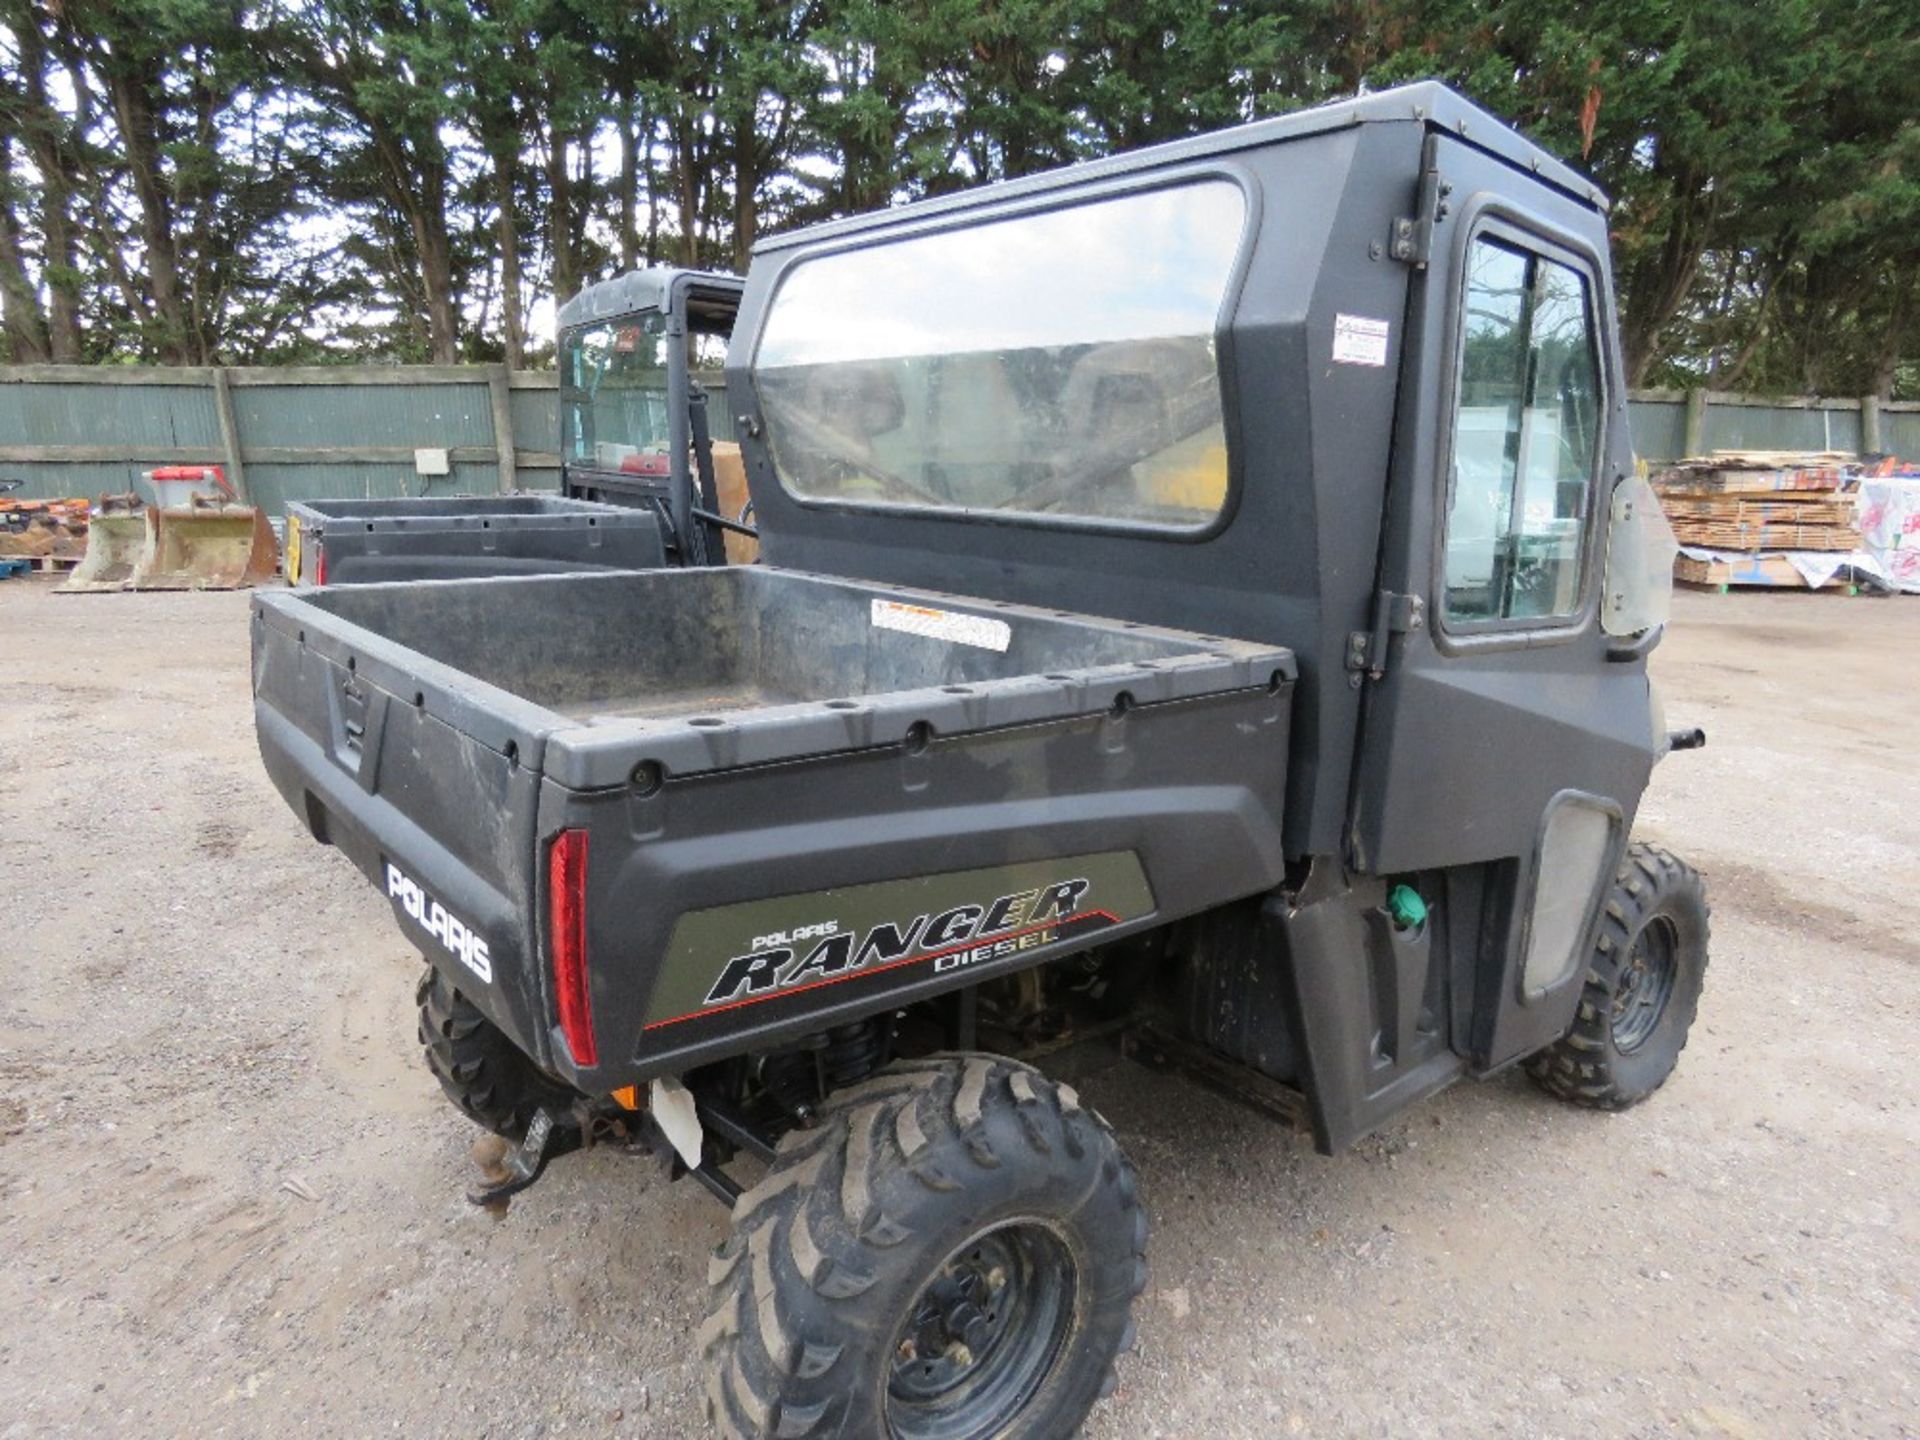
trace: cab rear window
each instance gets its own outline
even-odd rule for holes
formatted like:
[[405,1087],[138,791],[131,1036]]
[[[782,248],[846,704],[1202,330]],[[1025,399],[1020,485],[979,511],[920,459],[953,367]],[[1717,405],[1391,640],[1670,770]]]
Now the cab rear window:
[[801,500],[975,513],[989,512],[1198,530],[1217,518],[1227,499],[1228,464],[1215,336],[1247,217],[1239,186],[1211,178],[826,254],[796,262],[776,291],[753,361],[753,382],[780,479]]

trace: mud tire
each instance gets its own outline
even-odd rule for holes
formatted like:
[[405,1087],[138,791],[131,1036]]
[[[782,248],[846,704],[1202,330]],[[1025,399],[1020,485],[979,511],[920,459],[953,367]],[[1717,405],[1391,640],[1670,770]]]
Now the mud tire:
[[1043,1331],[1055,1338],[1031,1352],[1018,1342],[1030,1379],[988,1403],[962,1383],[979,1413],[936,1432],[969,1440],[978,1433],[1010,1440],[1055,1440],[1075,1433],[1093,1404],[1116,1386],[1115,1359],[1134,1343],[1133,1302],[1145,1285],[1147,1223],[1134,1172],[1103,1119],[1081,1106],[1072,1090],[1011,1059],[959,1053],[896,1064],[830,1100],[816,1129],[788,1133],[768,1174],[733,1206],[733,1232],[710,1262],[711,1312],[700,1332],[710,1424],[727,1440],[885,1440],[929,1432],[924,1405],[951,1401],[889,1392],[918,1367],[909,1324],[934,1277],[1003,1236],[1055,1236],[1071,1301],[1054,1308],[1047,1324],[1006,1329],[982,1343],[980,1367],[992,1367],[1010,1340]]
[[[1638,842],[1629,848],[1606,899],[1573,1027],[1567,1036],[1530,1058],[1527,1071],[1547,1093],[1573,1104],[1610,1111],[1624,1110],[1647,1099],[1670,1077],[1686,1044],[1702,990],[1708,959],[1710,915],[1704,883],[1694,870],[1665,849]],[[1637,1042],[1623,1049],[1617,1007],[1637,956],[1655,935],[1669,953],[1672,974],[1658,1014]]]
[[516,1142],[523,1137],[536,1108],[564,1109],[573,1097],[569,1090],[544,1074],[435,967],[428,966],[418,985],[419,1034],[427,1065],[449,1098],[467,1116],[482,1127]]

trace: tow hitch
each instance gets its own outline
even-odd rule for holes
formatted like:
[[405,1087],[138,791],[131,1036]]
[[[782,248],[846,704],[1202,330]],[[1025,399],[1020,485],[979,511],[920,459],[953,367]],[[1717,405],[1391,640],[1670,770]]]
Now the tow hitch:
[[470,1151],[481,1172],[479,1182],[467,1189],[469,1202],[504,1213],[512,1197],[536,1183],[552,1159],[585,1147],[585,1131],[576,1124],[560,1125],[546,1108],[537,1109],[522,1141],[516,1146],[502,1136],[488,1134],[475,1141]]
[[774,1142],[743,1119],[717,1103],[700,1103],[696,1112],[694,1098],[682,1089],[692,1130],[689,1161],[654,1114],[627,1110],[613,1112],[583,1100],[566,1112],[537,1108],[522,1140],[517,1144],[502,1136],[487,1133],[473,1143],[470,1153],[480,1173],[466,1193],[469,1202],[503,1216],[512,1198],[539,1180],[551,1161],[567,1154],[609,1143],[632,1155],[652,1155],[665,1163],[670,1180],[689,1175],[729,1209],[741,1193],[741,1186],[717,1167],[714,1159],[705,1156],[700,1122],[715,1135],[722,1158],[741,1150],[764,1162],[775,1156]]

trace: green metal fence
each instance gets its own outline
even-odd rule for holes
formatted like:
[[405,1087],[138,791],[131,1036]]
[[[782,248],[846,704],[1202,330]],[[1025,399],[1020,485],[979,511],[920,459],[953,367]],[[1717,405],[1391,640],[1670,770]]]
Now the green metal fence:
[[0,478],[19,476],[22,496],[86,495],[129,491],[140,473],[163,464],[220,464],[243,494],[277,514],[293,499],[481,492],[556,484],[558,462],[556,377],[551,373],[510,374],[502,367],[436,367],[239,369],[0,366]]
[[[500,366],[330,367],[260,369],[0,366],[0,479],[20,477],[23,497],[79,496],[128,491],[142,472],[169,463],[220,463],[246,496],[278,515],[291,500],[491,492],[507,488],[550,489],[558,483],[558,379],[553,372],[509,372]],[[1719,448],[1889,452],[1920,460],[1920,406],[1847,399],[1760,398],[1699,392],[1647,391],[1631,396],[1630,413],[1638,452],[1652,463]],[[713,392],[713,433],[732,434],[725,396],[714,377],[706,377]]]

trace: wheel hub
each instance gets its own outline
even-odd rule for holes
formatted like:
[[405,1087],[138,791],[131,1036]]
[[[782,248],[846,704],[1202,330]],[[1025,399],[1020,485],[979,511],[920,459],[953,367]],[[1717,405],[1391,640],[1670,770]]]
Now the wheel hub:
[[1058,1356],[1072,1313],[1074,1279],[1072,1261],[1058,1235],[1036,1223],[1018,1223],[994,1229],[961,1247],[939,1269],[917,1297],[898,1336],[886,1397],[891,1434],[899,1440],[969,1440],[995,1434],[1037,1391]]
[[1678,938],[1671,921],[1662,916],[1649,921],[1636,937],[1616,981],[1612,1005],[1611,1024],[1614,1047],[1623,1054],[1633,1052],[1646,1042],[1658,1027],[1672,993],[1677,966]]

